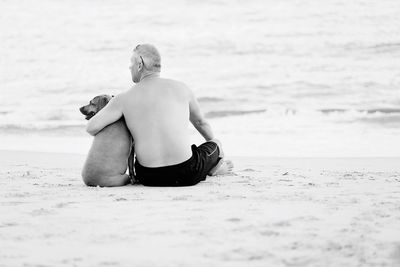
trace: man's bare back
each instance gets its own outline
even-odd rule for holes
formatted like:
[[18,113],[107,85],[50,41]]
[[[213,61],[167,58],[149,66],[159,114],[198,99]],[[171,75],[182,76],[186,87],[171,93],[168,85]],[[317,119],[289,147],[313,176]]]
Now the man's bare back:
[[144,166],[149,167],[157,167],[177,164],[188,160],[192,154],[190,147],[191,145],[188,131],[188,127],[190,112],[189,108],[191,97],[191,91],[183,84],[174,80],[164,79],[156,76],[143,78],[141,82],[125,93],[123,99],[123,113],[129,129],[135,141],[135,150],[138,161]]

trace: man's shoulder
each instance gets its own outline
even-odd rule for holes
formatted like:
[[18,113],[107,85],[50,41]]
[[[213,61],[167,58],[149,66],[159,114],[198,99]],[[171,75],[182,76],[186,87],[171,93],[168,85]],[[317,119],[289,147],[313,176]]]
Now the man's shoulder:
[[190,96],[192,92],[189,86],[185,83],[181,81],[172,79],[168,79],[169,82],[172,88],[181,89],[177,91],[179,91],[187,96]]
[[129,95],[130,90],[132,90],[132,88],[128,88],[130,89],[121,92],[115,95],[114,98],[123,99],[128,93]]
[[179,90],[183,96],[190,101],[191,100],[193,96],[193,92],[189,86],[183,82],[179,81],[176,81],[177,85],[177,88],[178,86],[180,90]]
[[178,80],[167,78],[161,78],[159,79],[163,81],[163,82],[178,86],[185,87],[189,87],[183,82]]
[[114,96],[113,96],[112,100],[118,105],[123,105],[123,104],[129,95],[134,91],[131,90],[134,90],[133,87],[125,91],[119,93]]
[[135,94],[135,93],[138,89],[138,85],[136,84],[132,86],[128,89],[120,93],[119,96],[124,99],[125,98],[129,96],[130,95]]

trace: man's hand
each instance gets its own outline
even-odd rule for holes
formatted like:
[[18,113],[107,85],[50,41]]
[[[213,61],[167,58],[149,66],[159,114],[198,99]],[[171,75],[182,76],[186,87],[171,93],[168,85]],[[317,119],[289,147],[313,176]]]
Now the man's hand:
[[110,100],[109,103],[94,116],[90,119],[87,125],[86,130],[90,135],[94,136],[104,128],[109,125],[115,122],[122,117],[123,113],[122,112],[122,102],[121,95],[117,95]]

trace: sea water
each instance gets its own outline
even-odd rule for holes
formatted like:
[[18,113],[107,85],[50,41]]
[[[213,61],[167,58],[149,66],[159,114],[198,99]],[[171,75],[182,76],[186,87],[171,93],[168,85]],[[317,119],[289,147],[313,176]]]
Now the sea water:
[[[246,1],[224,0],[184,1],[68,0],[0,0],[0,149],[71,152],[86,153],[92,139],[85,131],[86,122],[78,109],[97,94],[117,94],[129,89],[133,85],[128,67],[132,49],[139,43],[152,43],[160,50],[162,57],[162,76],[183,81],[195,92],[205,115],[214,129],[215,135],[223,142],[227,154],[245,156],[400,156],[400,4],[399,0],[363,1],[330,0],[322,1],[300,0],[254,0]],[[201,137],[191,128],[193,143],[202,143]]]

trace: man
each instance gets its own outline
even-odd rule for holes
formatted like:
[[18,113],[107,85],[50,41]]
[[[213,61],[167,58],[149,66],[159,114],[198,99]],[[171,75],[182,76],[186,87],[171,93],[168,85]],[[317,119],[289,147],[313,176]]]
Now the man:
[[[183,83],[168,79],[160,78],[161,62],[160,54],[154,46],[149,44],[143,44],[136,47],[133,51],[130,68],[133,82],[137,84],[129,90],[114,97],[105,108],[100,111],[88,122],[87,132],[94,136],[106,126],[116,121],[123,116],[135,142],[135,151],[137,159],[135,166],[137,178],[142,185],[155,186],[185,186],[194,185],[205,179],[207,174],[222,174],[230,172],[233,167],[232,162],[223,160],[223,154],[220,143],[215,139],[210,126],[200,111],[199,105],[192,91]],[[198,147],[190,144],[188,125],[189,120],[207,142]]]

